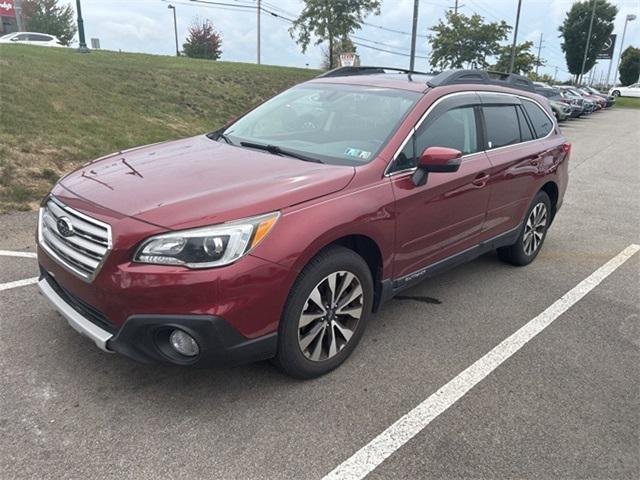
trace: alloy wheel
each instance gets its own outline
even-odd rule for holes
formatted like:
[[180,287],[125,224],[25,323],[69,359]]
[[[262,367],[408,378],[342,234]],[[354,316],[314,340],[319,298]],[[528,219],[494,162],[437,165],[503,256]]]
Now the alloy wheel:
[[298,324],[298,340],[300,349],[306,358],[313,361],[324,361],[333,357],[345,347],[354,335],[359,321],[363,314],[364,302],[364,295],[361,283],[357,276],[350,272],[344,271],[338,271],[332,273],[319,282],[311,292],[304,305]]
[[524,231],[523,240],[523,248],[526,255],[529,256],[533,255],[540,247],[544,236],[547,224],[547,209],[545,203],[538,203],[533,208],[527,220]]

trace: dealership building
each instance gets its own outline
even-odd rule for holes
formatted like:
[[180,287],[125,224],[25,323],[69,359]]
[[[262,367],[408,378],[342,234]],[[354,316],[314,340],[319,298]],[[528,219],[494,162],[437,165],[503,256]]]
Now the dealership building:
[[14,32],[18,30],[18,26],[16,12],[16,4],[19,8],[19,1],[13,0],[0,0],[0,36],[5,34]]

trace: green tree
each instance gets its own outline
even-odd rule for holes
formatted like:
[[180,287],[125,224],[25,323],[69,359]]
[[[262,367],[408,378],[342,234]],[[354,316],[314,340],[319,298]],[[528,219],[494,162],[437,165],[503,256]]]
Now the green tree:
[[[577,76],[589,72],[597,60],[597,56],[602,50],[614,27],[614,20],[619,9],[605,0],[587,0],[587,1],[575,3],[567,13],[564,22],[559,28],[562,40],[561,47],[565,55],[566,62],[569,72]],[[596,6],[591,38],[584,71],[581,71],[585,50],[591,15],[593,8],[593,2],[596,2]]]
[[500,41],[505,40],[511,27],[503,21],[489,23],[485,23],[483,17],[477,14],[469,16],[448,11],[444,23],[441,19],[438,24],[430,30],[436,33],[428,36],[432,44],[431,66],[443,69],[468,67],[475,68],[485,68],[489,65],[488,58],[501,52]]
[[556,83],[551,75],[547,74],[544,74],[536,75],[535,72],[531,72],[527,75],[531,81],[536,81],[548,84],[548,85],[552,85]]
[[333,68],[335,64],[334,59],[334,45],[337,39],[348,37],[352,33],[361,28],[364,20],[371,13],[379,15],[381,0],[305,0],[305,5],[298,18],[294,22],[289,32],[305,53],[314,36],[316,40],[315,45],[325,42],[328,43],[329,68]]
[[190,27],[187,38],[183,46],[183,52],[186,57],[214,60],[218,60],[221,56],[222,37],[220,33],[216,31],[212,23],[208,19],[202,20],[196,18]]
[[25,27],[27,31],[43,33],[54,35],[65,45],[69,45],[75,35],[77,30],[74,18],[74,10],[70,5],[58,6],[58,0],[23,0],[22,6],[23,10],[23,16],[25,20]]
[[[529,50],[533,47],[533,42],[528,41],[517,45],[516,46],[513,73],[522,74],[528,74],[534,70],[536,66],[542,66],[545,62],[539,61],[536,55]],[[510,66],[511,52],[512,48],[510,44],[506,46],[501,46],[498,53],[499,56],[496,64],[491,68],[497,71],[504,72],[508,72]]]
[[624,86],[630,85],[638,81],[640,76],[640,49],[630,46],[622,52],[619,70],[621,84]]
[[345,53],[356,53],[356,47],[352,41],[349,37],[344,37],[334,43],[333,54],[333,59],[329,58],[329,48],[323,48],[322,53],[322,64],[323,68],[328,69],[332,68],[332,65],[337,67],[340,63],[340,54]]

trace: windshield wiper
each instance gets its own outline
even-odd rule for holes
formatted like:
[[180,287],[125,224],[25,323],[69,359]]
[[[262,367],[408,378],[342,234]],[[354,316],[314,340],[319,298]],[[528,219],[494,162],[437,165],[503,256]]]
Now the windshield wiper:
[[287,156],[301,160],[309,162],[318,163],[325,163],[318,159],[303,155],[280,147],[276,145],[268,145],[256,143],[248,142],[240,142],[240,145],[244,147],[267,151],[268,152],[274,154],[283,156]]

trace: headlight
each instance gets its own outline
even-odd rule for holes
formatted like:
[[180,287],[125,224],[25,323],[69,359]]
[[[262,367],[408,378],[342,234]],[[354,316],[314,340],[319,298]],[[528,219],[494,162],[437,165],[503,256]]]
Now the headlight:
[[138,249],[134,257],[134,261],[144,263],[167,265],[178,265],[190,268],[207,268],[228,265],[246,254],[263,240],[274,226],[279,216],[279,211],[269,214],[197,229],[174,232],[158,235],[145,240]]

